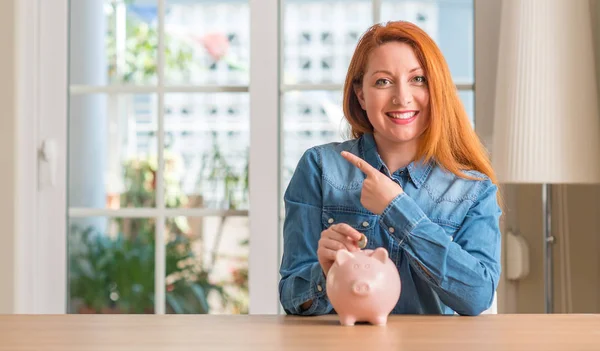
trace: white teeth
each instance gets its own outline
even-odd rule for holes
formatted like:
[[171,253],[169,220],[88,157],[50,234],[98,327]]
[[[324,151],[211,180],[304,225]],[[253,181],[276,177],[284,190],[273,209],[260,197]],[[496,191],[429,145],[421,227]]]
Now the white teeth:
[[417,112],[415,111],[411,112],[399,113],[386,113],[387,116],[398,119],[409,119],[413,117]]

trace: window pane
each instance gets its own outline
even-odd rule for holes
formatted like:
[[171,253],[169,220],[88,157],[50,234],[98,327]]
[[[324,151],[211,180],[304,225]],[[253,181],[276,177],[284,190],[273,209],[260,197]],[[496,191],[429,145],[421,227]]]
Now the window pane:
[[181,314],[197,313],[226,314],[248,314],[248,273],[249,233],[247,217],[177,217],[167,219],[166,278],[166,312]]
[[309,91],[299,92],[287,92],[283,97],[283,141],[283,157],[282,186],[285,190],[301,156],[307,149],[313,146],[330,142],[345,140],[349,134],[349,126],[343,117],[341,92],[321,91]]
[[88,218],[71,218],[68,236],[68,272],[69,292],[68,313],[154,313],[154,269],[155,257],[154,248],[155,220],[145,218],[115,218],[92,217]]
[[473,0],[383,0],[381,10],[381,21],[404,20],[414,23],[426,31],[435,41],[439,46],[448,63],[454,79],[458,83],[473,83],[474,79],[474,27]]
[[370,0],[285,0],[284,5],[285,13],[283,22],[284,28],[284,84],[319,83],[343,83],[351,57],[359,37],[372,23],[372,5]]
[[247,85],[249,80],[249,52],[250,48],[249,35],[249,8],[248,1],[240,0],[212,1],[200,0],[167,0],[165,30],[166,34],[165,49],[167,65],[165,71],[167,83],[173,84]]
[[141,207],[155,207],[155,176],[157,161],[156,153],[157,147],[156,130],[156,95],[119,95],[91,94],[71,96],[69,116],[69,172],[68,187],[70,207],[110,208]]
[[156,0],[91,0],[87,1],[70,1],[70,47],[69,78],[71,84],[82,85],[132,84],[155,84],[157,78],[156,74],[157,48],[157,11]]
[[165,100],[166,113],[165,118],[165,184],[166,195],[165,199],[167,207],[197,207],[221,209],[248,209],[248,170],[249,148],[249,97],[247,93],[216,93],[212,94],[167,94]]
[[469,117],[471,121],[472,126],[474,127],[475,118],[474,113],[474,92],[472,91],[459,91],[459,96]]

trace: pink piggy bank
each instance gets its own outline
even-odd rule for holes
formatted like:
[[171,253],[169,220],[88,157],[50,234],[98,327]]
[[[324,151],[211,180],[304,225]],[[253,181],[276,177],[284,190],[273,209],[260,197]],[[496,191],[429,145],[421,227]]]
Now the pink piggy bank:
[[365,250],[354,252],[343,250],[337,251],[335,262],[328,272],[327,279],[327,294],[332,305],[338,315],[341,324],[351,326],[358,322],[368,322],[375,325],[385,325],[389,314],[399,300],[401,289],[401,283],[398,271],[395,265],[389,258],[387,249],[378,248],[374,250]]

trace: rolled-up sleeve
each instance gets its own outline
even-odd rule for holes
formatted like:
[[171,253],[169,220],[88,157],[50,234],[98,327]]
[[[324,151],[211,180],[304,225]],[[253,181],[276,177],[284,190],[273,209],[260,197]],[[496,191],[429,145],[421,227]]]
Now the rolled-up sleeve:
[[[317,257],[318,242],[323,228],[321,221],[322,203],[322,171],[318,149],[313,148],[306,151],[300,160],[285,193],[284,198],[286,214],[283,229],[283,254],[280,269],[279,295],[281,304],[287,314],[306,315],[319,315],[331,312],[332,307],[327,297],[325,278]],[[311,299],[312,305],[307,310],[302,310],[300,306]]]
[[499,220],[501,213],[497,200],[497,186],[486,179],[477,185],[482,189],[465,216],[463,223],[452,238],[437,224],[431,221],[410,196],[404,193],[395,198],[382,213],[381,224],[398,242],[407,255],[412,268],[437,292],[442,302],[458,313],[464,315],[477,315],[491,306],[500,275],[501,269],[500,261],[501,239]]

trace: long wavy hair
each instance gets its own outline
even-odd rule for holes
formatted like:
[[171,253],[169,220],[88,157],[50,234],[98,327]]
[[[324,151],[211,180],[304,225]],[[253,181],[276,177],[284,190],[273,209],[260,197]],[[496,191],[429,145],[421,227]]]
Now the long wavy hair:
[[[344,86],[343,108],[344,114],[351,126],[352,137],[357,138],[364,134],[373,132],[373,127],[369,121],[366,112],[362,109],[354,88],[362,85],[370,53],[376,48],[384,43],[396,41],[406,43],[412,47],[425,74],[430,98],[429,106],[430,122],[420,139],[416,159],[427,161],[434,160],[442,167],[460,177],[468,179],[477,179],[463,172],[467,170],[479,171],[489,177],[493,183],[497,185],[497,178],[491,164],[487,151],[473,129],[467,114],[460,100],[448,66],[438,46],[422,29],[411,23],[403,21],[397,21],[384,24],[376,24],[366,31],[359,41],[350,63]],[[498,191],[498,199],[500,202],[500,195]]]

